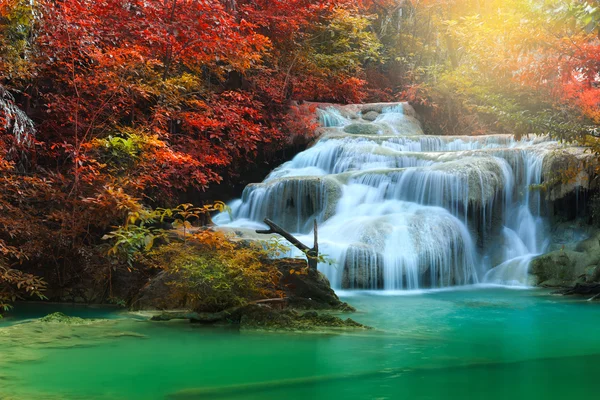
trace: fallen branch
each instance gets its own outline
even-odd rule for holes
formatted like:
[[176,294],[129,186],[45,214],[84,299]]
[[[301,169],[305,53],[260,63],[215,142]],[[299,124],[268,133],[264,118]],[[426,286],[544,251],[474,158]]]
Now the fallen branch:
[[314,246],[310,248],[301,242],[290,233],[269,219],[267,217],[263,222],[268,225],[270,229],[268,230],[256,230],[256,233],[261,234],[278,234],[283,237],[307,256],[308,264],[309,269],[317,269],[319,255],[318,242],[318,230],[317,221],[314,219]]
[[559,291],[558,293],[564,295],[594,295],[593,299],[598,298],[598,295],[600,295],[600,284],[581,284],[579,283],[571,288]]
[[589,301],[593,301],[599,299],[600,299],[600,293],[597,294],[591,298],[587,300]]

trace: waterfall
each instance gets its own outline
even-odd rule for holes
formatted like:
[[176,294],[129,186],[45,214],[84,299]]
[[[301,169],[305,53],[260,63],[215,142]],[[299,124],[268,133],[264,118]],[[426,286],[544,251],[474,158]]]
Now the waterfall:
[[544,157],[559,145],[544,136],[533,136],[517,140],[511,135],[464,136],[424,136],[413,109],[406,103],[327,107],[316,111],[324,132],[316,144],[274,170],[262,183],[249,185],[244,191],[242,198],[231,203],[233,221],[226,212],[213,219],[224,228],[263,228],[262,221],[266,216],[295,234],[308,245],[312,245],[311,225],[315,218],[319,223],[319,245],[322,253],[334,262],[320,264],[319,268],[337,289],[376,289],[395,290],[444,287],[482,282],[526,286],[529,261],[544,250],[545,226],[541,193],[533,189],[542,182],[542,168]]

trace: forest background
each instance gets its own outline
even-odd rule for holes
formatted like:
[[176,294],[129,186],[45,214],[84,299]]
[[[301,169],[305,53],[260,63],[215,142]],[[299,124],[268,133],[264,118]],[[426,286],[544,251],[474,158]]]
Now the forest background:
[[597,155],[600,151],[600,5],[599,1],[552,0],[12,0],[0,0],[0,311],[19,298],[50,296],[83,281],[100,289],[110,301],[114,274],[146,274],[137,257],[166,237],[160,225],[166,221],[190,224],[189,218],[213,210],[215,201],[237,196],[245,184],[262,179],[270,169],[310,144],[316,124],[314,102],[351,103],[410,100],[423,119],[426,133],[454,135],[504,133],[517,135],[546,134],[587,147]]

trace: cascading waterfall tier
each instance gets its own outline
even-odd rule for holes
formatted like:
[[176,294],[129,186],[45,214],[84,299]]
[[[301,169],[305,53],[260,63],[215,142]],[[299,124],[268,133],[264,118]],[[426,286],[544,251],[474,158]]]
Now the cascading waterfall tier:
[[542,182],[542,166],[546,155],[558,148],[558,144],[543,136],[533,136],[518,140],[510,135],[464,136],[424,136],[413,109],[406,103],[322,107],[318,109],[321,138],[315,145],[273,171],[262,183],[248,185],[241,199],[230,203],[231,212],[218,215],[214,222],[224,227],[263,229],[263,218],[269,218],[295,234],[308,245],[312,245],[311,226],[315,218],[319,223],[320,250],[334,263],[324,263],[318,267],[330,280],[334,288],[396,290],[464,285],[484,281],[503,284],[526,284],[529,260],[543,250],[545,225],[542,216],[542,199],[539,192],[531,189]]

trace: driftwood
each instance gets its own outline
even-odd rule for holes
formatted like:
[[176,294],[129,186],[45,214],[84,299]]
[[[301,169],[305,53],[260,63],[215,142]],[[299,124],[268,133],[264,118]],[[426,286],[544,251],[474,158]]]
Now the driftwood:
[[559,291],[558,293],[564,295],[583,295],[588,296],[592,295],[592,297],[588,300],[592,301],[600,298],[600,284],[595,283],[593,284],[581,284],[577,283],[574,287]]
[[318,258],[319,258],[318,239],[318,230],[317,221],[314,219],[314,246],[310,248],[301,242],[295,237],[293,235],[282,228],[269,219],[267,217],[263,222],[268,225],[270,229],[268,230],[256,230],[256,233],[261,234],[278,234],[286,239],[294,246],[307,255],[309,269],[317,270]]
[[589,301],[600,300],[600,293],[597,294],[591,298],[587,300]]

